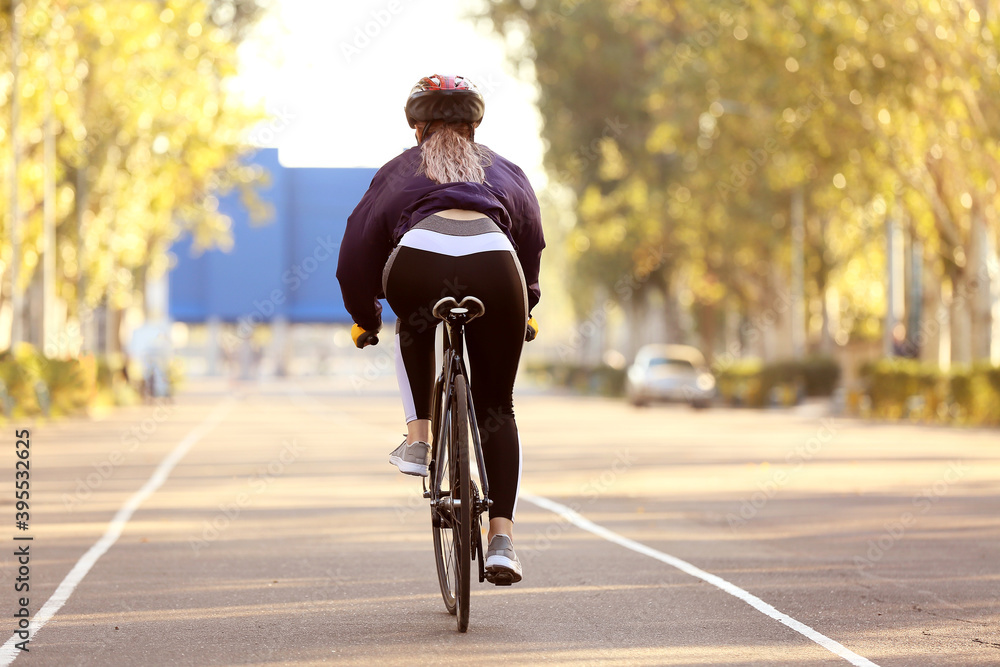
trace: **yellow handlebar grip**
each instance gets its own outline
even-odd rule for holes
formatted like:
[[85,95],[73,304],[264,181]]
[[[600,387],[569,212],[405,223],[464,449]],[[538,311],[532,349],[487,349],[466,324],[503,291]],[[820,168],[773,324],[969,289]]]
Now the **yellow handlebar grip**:
[[352,325],[351,332],[352,339],[356,347],[361,349],[368,345],[376,345],[378,341],[377,333],[365,330],[356,323]]
[[531,317],[527,324],[527,328],[525,340],[529,342],[533,340],[537,337],[539,330],[539,326],[535,318]]

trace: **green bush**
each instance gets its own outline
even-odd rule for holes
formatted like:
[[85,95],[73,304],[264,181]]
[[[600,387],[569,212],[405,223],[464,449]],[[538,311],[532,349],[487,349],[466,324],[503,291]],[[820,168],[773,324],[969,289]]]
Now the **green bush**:
[[4,416],[15,418],[33,413],[32,409],[35,404],[35,398],[22,368],[10,356],[6,356],[0,360],[0,409]]
[[20,344],[13,349],[0,353],[0,416],[15,419],[39,415],[59,417],[83,412],[98,403],[119,404],[137,402],[137,393],[124,382],[119,360],[96,359],[92,356],[68,359],[50,359],[43,356],[31,345]]
[[9,417],[18,418],[40,413],[41,409],[38,392],[39,386],[42,381],[41,376],[46,361],[30,344],[22,343],[0,354],[0,382],[2,382],[4,414]]
[[523,366],[523,372],[535,381],[543,384],[567,388],[579,393],[609,396],[623,396],[625,389],[626,371],[603,364],[597,365],[584,365],[565,362],[533,362]]
[[755,407],[761,407],[766,404],[766,396],[762,379],[764,364],[758,359],[739,360],[724,368],[716,370],[717,389],[719,394],[726,403],[733,405],[741,405]]
[[[841,370],[838,363],[831,357],[814,356],[799,360],[787,360],[764,365],[759,359],[738,360],[722,369],[716,369],[718,393],[728,404],[755,407],[762,407],[770,404],[774,398],[781,404],[794,404],[802,395],[815,396],[830,396],[839,381]],[[624,396],[627,371],[606,365],[591,366],[562,362],[535,362],[525,366],[524,373],[543,384],[565,387],[581,393],[615,396]]]
[[72,414],[85,410],[89,402],[90,394],[84,368],[79,359],[69,359],[65,360],[49,360],[42,371],[42,379],[48,391],[48,396],[50,403],[49,413],[55,416],[60,416]]
[[776,400],[780,404],[794,404],[802,396],[830,396],[840,380],[841,370],[836,360],[825,356],[812,356],[797,360],[783,360],[765,364],[758,360],[741,360],[717,372],[719,393],[728,404],[762,407]]
[[127,390],[123,393],[123,388],[126,384],[124,372],[124,360],[121,355],[111,355],[96,359],[96,403],[103,406],[111,405],[130,404],[136,402],[131,400],[131,392]]
[[979,363],[968,369],[963,369],[963,373],[968,373],[968,394],[963,402],[959,403],[964,414],[965,421],[971,424],[984,425],[1000,425],[1000,367],[994,367],[985,363]]
[[871,412],[873,416],[892,419],[918,416],[916,412],[933,412],[941,402],[941,395],[948,383],[936,366],[905,358],[887,358],[863,365],[860,374],[867,386],[867,394],[871,403]]
[[982,363],[971,366],[957,366],[947,373],[942,372],[937,366],[908,359],[892,358],[868,363],[861,367],[861,376],[865,382],[872,416],[891,419],[908,418],[917,420],[975,425],[1000,425],[1000,367]]
[[801,362],[806,396],[831,396],[837,387],[841,377],[841,367],[835,358],[829,356],[815,355],[806,358]]

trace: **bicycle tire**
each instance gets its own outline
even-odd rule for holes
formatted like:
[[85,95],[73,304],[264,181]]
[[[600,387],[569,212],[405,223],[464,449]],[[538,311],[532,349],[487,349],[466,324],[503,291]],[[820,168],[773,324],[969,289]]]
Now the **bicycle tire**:
[[469,463],[469,433],[470,425],[468,407],[468,396],[465,377],[458,374],[454,383],[454,397],[451,428],[453,434],[452,443],[452,467],[454,478],[453,496],[456,492],[460,502],[456,513],[453,534],[458,573],[456,602],[457,606],[457,623],[459,632],[466,632],[468,628],[473,536],[471,478]]
[[[432,533],[437,574],[443,601],[448,612],[452,615],[457,615],[458,574],[458,555],[455,551],[453,514],[449,511],[432,507]],[[442,414],[435,411],[435,415],[443,422],[442,428],[435,430],[435,453],[431,465],[431,482],[439,499],[452,496],[451,465],[452,433],[447,413]],[[438,487],[437,470],[446,471],[441,483],[448,485],[447,489]]]

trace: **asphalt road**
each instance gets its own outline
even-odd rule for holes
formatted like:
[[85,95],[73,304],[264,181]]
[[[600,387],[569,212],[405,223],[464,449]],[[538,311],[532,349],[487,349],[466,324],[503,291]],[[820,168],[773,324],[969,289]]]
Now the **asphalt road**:
[[[469,633],[460,635],[441,601],[434,572],[428,511],[415,478],[401,476],[386,461],[401,434],[401,408],[386,381],[366,382],[359,393],[346,383],[313,380],[232,388],[222,383],[193,385],[173,404],[122,409],[98,419],[4,426],[7,441],[1,511],[8,512],[10,549],[3,549],[0,603],[4,640],[17,630],[18,598],[26,594],[36,627],[26,655],[8,645],[5,661],[36,665],[448,664],[768,665],[1000,665],[1000,433],[826,419],[820,409],[766,412],[660,406],[641,411],[604,399],[525,394],[516,405],[524,449],[524,473],[514,541],[525,569],[524,582],[509,588],[474,585]],[[14,529],[15,426],[30,428],[31,518],[27,532]],[[30,543],[30,592],[16,593],[17,547]],[[614,535],[587,530],[551,510],[558,502]],[[669,556],[707,572],[707,581],[677,568]],[[768,605],[789,620],[781,623],[760,610]],[[733,593],[760,601],[756,608]]]

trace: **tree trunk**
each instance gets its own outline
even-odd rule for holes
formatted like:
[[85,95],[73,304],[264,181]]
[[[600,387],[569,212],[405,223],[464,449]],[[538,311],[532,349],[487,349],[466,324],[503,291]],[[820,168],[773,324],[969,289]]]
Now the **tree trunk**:
[[94,345],[95,331],[93,309],[88,305],[86,297],[87,285],[85,247],[85,241],[87,229],[86,212],[88,197],[87,168],[87,159],[84,155],[82,165],[78,167],[74,197],[77,228],[77,241],[76,254],[77,274],[76,281],[77,319],[79,323],[80,347],[80,354],[95,353],[98,348]]
[[822,328],[819,351],[824,355],[833,355],[835,346],[835,332],[839,331],[840,325],[840,298],[838,288],[825,283],[822,289]]
[[989,269],[990,251],[986,221],[981,211],[977,209],[973,213],[971,220],[969,262],[966,271],[969,292],[967,308],[970,314],[970,335],[971,361],[988,360],[991,356],[992,320],[991,286],[992,280]]
[[888,357],[893,356],[895,352],[895,328],[901,322],[905,303],[904,258],[904,240],[901,228],[897,220],[891,217],[886,218],[886,251],[887,255],[886,270],[886,314],[883,327],[883,347],[884,355]]
[[972,362],[972,311],[971,302],[974,295],[974,290],[971,285],[972,278],[967,269],[956,269],[951,278],[952,291],[949,307],[951,350],[951,364],[968,364]]
[[924,345],[919,342],[918,338],[923,321],[925,301],[924,294],[924,278],[925,274],[922,242],[910,233],[910,247],[908,255],[908,264],[906,298],[906,340],[907,344],[917,357],[921,357]]
[[990,302],[991,324],[990,347],[990,362],[996,366],[1000,365],[1000,258],[995,243],[987,236],[989,250],[987,267],[990,278]]
[[[917,317],[913,322],[912,339],[917,347],[920,360],[929,363],[944,367],[950,357],[950,342],[946,345],[943,341],[943,328],[947,322],[947,308],[942,301],[943,279],[936,275],[931,260],[922,257],[923,266],[920,293],[923,302]],[[943,360],[942,353],[947,346],[948,353]]]
[[6,289],[9,279],[9,268],[0,272],[0,351],[11,347],[12,324],[11,311],[11,304],[8,290]]
[[730,297],[725,310],[724,317],[724,350],[723,359],[729,361],[742,357],[742,342],[740,336],[741,314],[742,310],[739,300],[734,297]]
[[124,310],[113,304],[113,299],[108,299],[106,314],[107,318],[106,339],[106,346],[105,353],[109,358],[122,352],[121,332]]
[[714,358],[714,350],[715,346],[717,310],[715,304],[700,304],[697,308],[699,323],[698,329],[700,342],[699,348],[705,357],[708,364],[711,365]]
[[678,287],[676,278],[669,278],[664,281],[663,287],[666,342],[677,344],[684,342],[684,336],[682,319],[683,319],[678,296]]
[[31,275],[31,279],[25,293],[25,302],[23,315],[24,327],[23,332],[25,341],[31,344],[37,350],[42,354],[44,349],[44,326],[45,314],[44,289],[42,271],[34,270]]
[[638,329],[641,321],[639,305],[637,303],[637,299],[634,297],[625,301],[623,305],[625,329],[625,338],[624,345],[626,358],[630,361],[634,359],[639,346],[640,332]]
[[793,338],[793,329],[796,318],[793,312],[796,302],[792,292],[784,280],[784,274],[776,267],[772,267],[769,283],[757,321],[754,325],[761,335],[761,355],[766,363],[781,358],[786,358],[794,355]]
[[805,239],[804,212],[804,194],[801,186],[793,190],[790,215],[791,223],[791,245],[792,249],[790,291],[791,297],[791,311],[789,315],[791,352],[794,358],[800,358],[804,356],[807,342],[807,321],[805,297],[804,248]]
[[946,372],[950,370],[952,361],[952,333],[951,318],[952,284],[949,279],[943,278],[937,286],[938,306],[936,318],[939,332],[938,343],[938,364],[940,369]]
[[20,89],[18,60],[20,52],[20,31],[18,15],[19,2],[12,2],[10,8],[11,62],[10,138],[11,152],[9,232],[12,246],[11,266],[11,306],[12,310],[11,339],[11,347],[24,339],[24,312],[23,296],[19,286],[21,281],[22,263],[21,233],[22,223],[19,208],[19,139]]
[[55,356],[58,345],[59,332],[56,317],[56,175],[56,140],[54,124],[52,67],[50,58],[46,77],[43,157],[44,165],[42,254],[40,268],[42,286],[41,297],[41,331],[40,348],[47,356]]

